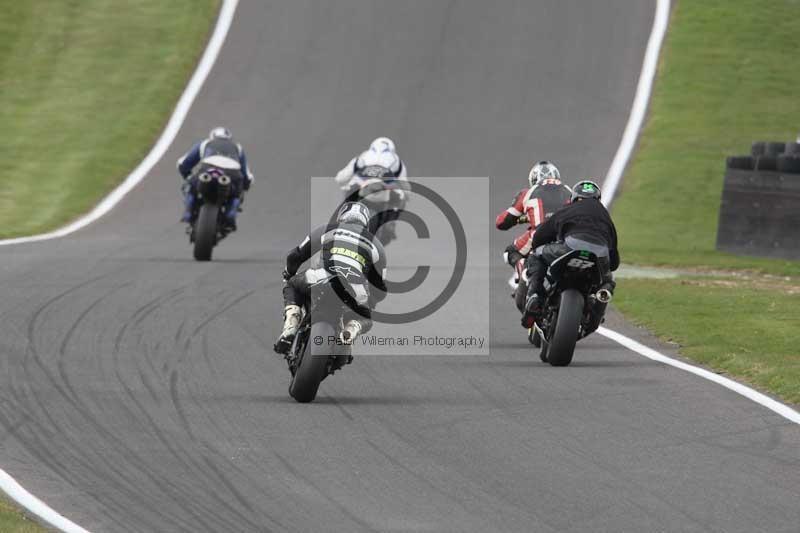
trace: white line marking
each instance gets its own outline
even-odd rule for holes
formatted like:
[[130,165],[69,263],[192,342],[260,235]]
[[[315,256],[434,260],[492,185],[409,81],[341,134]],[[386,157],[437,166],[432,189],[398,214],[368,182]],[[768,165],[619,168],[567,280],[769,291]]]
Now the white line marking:
[[89,533],[87,530],[72,522],[55,511],[26,490],[12,477],[0,468],[0,486],[12,499],[45,522],[61,531],[68,533]]
[[[604,182],[603,191],[603,202],[607,207],[614,198],[623,173],[632,153],[644,120],[656,72],[660,50],[668,24],[670,8],[670,0],[658,0],[655,16],[631,113],[619,147]],[[645,357],[688,372],[721,385],[763,406],[795,423],[800,424],[800,413],[790,407],[771,398],[749,387],[709,371],[666,356],[638,342],[610,329],[599,327],[598,333]]]
[[691,365],[664,355],[642,344],[619,333],[601,326],[598,333],[645,357],[680,369],[714,382],[747,398],[765,407],[795,423],[800,424],[800,413],[789,407],[747,386],[702,368]]
[[603,202],[607,207],[613,199],[626,166],[631,156],[646,115],[647,108],[657,68],[660,51],[669,21],[670,5],[670,0],[658,0],[655,15],[631,112],[620,144],[604,181],[603,188]]
[[[195,99],[211,70],[225,41],[236,11],[238,0],[224,0],[213,34],[194,73],[176,106],[164,131],[150,152],[145,158],[118,187],[102,200],[91,212],[68,225],[52,232],[26,237],[0,240],[0,245],[20,244],[59,238],[70,234],[92,223],[113,209],[148,173],[163,156],[174,140],[184,121]],[[0,489],[18,504],[51,526],[67,533],[88,533],[88,531],[69,520],[27,491],[12,477],[0,468]]]
[[0,246],[35,242],[59,238],[75,232],[89,225],[109,212],[135,187],[143,180],[172,144],[186,118],[195,99],[214,65],[232,23],[239,0],[223,0],[215,29],[198,66],[176,106],[168,123],[157,142],[142,162],[128,175],[126,179],[87,214],[67,225],[51,232],[29,236],[0,240]]

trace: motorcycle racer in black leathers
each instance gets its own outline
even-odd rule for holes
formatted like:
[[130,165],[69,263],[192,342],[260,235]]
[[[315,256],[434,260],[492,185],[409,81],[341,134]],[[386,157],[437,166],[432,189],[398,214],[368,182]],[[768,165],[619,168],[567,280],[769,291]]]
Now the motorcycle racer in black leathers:
[[522,320],[522,326],[529,329],[540,316],[544,299],[543,282],[549,265],[559,257],[575,249],[587,250],[595,254],[598,258],[603,277],[604,287],[613,293],[615,286],[611,272],[617,269],[620,263],[616,229],[608,211],[600,201],[601,193],[599,186],[594,182],[586,180],[577,183],[572,190],[571,204],[558,211],[536,230],[531,245],[534,251],[528,260],[527,275],[529,284],[524,314]]
[[[385,272],[386,268],[386,258],[383,246],[369,230],[371,214],[367,207],[357,202],[346,202],[339,208],[335,223],[321,226],[315,229],[296,247],[291,250],[287,256],[283,275],[285,283],[283,290],[284,306],[284,320],[283,329],[274,346],[275,351],[280,354],[287,353],[296,334],[312,287],[321,283],[339,283],[349,291],[344,296],[345,302],[353,311],[345,325],[342,341],[351,343],[356,336],[369,330],[372,326],[371,309],[386,296]],[[321,252],[313,267],[298,274],[299,266],[319,252]]]

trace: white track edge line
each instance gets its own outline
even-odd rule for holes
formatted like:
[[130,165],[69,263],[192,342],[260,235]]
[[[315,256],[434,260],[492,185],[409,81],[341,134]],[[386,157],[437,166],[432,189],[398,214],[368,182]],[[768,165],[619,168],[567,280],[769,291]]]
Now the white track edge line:
[[66,533],[89,533],[88,531],[67,519],[22,487],[16,480],[0,468],[0,485],[5,493],[16,502],[51,526]]
[[668,25],[670,10],[670,0],[658,0],[652,27],[630,115],[619,146],[614,158],[603,183],[603,203],[608,207],[615,195],[624,171],[631,156],[644,121],[657,69],[660,51]]
[[[658,0],[653,24],[630,116],[617,152],[607,174],[603,185],[604,193],[603,204],[608,206],[615,196],[624,171],[631,156],[644,120],[656,73],[660,51],[669,21],[670,7],[670,0]],[[671,358],[617,332],[601,326],[597,333],[645,357],[688,372],[718,384],[743,396],[761,405],[794,423],[800,424],[800,413],[787,405],[773,399],[747,386],[699,367]]]
[[163,156],[174,140],[183,124],[194,101],[215,63],[231,25],[239,0],[223,0],[213,34],[193,75],[175,107],[168,123],[155,145],[143,160],[127,177],[122,183],[104,198],[88,213],[65,226],[50,232],[29,236],[0,240],[0,246],[30,243],[63,237],[79,230],[94,222],[109,212],[132,190],[142,181]]
[[[193,103],[215,63],[226,38],[234,17],[239,0],[223,0],[213,34],[194,73],[176,106],[164,131],[148,155],[128,176],[125,181],[102,200],[91,212],[70,224],[52,232],[26,237],[0,240],[0,245],[20,244],[59,238],[79,230],[95,221],[107,213],[144,178],[171,145],[186,118]],[[0,489],[18,504],[46,523],[66,533],[89,533],[88,531],[66,518],[29,492],[4,470],[0,469]]]
[[598,333],[647,358],[685,371],[716,383],[757,403],[795,423],[800,424],[800,413],[790,407],[767,396],[747,386],[713,372],[666,356],[657,351],[606,327],[599,327]]

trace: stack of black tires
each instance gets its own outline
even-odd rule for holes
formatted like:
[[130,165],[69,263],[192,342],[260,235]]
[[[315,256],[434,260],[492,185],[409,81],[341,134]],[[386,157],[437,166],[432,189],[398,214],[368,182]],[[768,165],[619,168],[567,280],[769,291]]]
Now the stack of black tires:
[[768,142],[760,141],[752,144],[751,156],[735,156],[727,158],[727,167],[738,170],[775,171],[785,173],[795,173],[800,174],[800,142]]
[[751,155],[727,157],[720,208],[716,247],[720,250],[737,254],[794,259],[800,259],[800,167],[800,142],[757,142],[752,145]]

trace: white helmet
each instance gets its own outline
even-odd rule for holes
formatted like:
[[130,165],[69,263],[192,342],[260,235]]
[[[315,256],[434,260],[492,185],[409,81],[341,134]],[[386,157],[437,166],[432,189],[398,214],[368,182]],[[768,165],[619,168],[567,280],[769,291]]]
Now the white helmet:
[[210,139],[232,139],[232,133],[227,128],[223,127],[216,127],[210,131],[209,136]]
[[396,149],[395,144],[390,138],[386,137],[378,137],[371,143],[370,147],[370,151],[378,153],[382,153],[387,152],[394,154],[396,153]]
[[544,160],[536,163],[531,170],[528,177],[531,188],[546,179],[556,179],[560,180],[560,173],[557,167],[551,162]]

